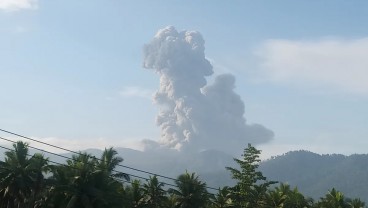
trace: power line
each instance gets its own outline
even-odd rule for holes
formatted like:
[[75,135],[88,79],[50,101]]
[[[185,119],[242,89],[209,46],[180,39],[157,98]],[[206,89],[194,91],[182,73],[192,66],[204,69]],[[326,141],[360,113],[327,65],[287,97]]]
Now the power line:
[[[47,161],[48,162],[62,166],[78,170],[82,170],[83,169],[77,167],[50,160],[47,158],[38,158],[33,155],[27,153],[26,155],[36,159],[42,159]],[[63,158],[68,159],[74,160],[85,164],[89,164],[91,163],[76,160],[76,159],[55,153],[42,149],[34,147],[27,145],[28,148],[31,148],[45,153],[54,154],[52,155],[63,157]],[[134,184],[134,181],[124,180],[119,178],[113,177],[111,177],[115,180],[122,183],[127,183]],[[130,174],[127,175],[129,175],[136,178],[143,179],[147,181],[151,179],[143,177]],[[170,184],[163,182],[158,182],[161,184],[179,188],[179,186]],[[0,138],[2,140],[3,140],[14,143],[16,144],[17,142],[12,140],[1,137]],[[17,152],[14,150],[0,145],[0,148],[2,148],[12,152]],[[172,194],[173,193],[169,190],[171,189],[166,190],[162,189],[164,193]],[[145,187],[145,184],[138,183],[139,188]],[[53,187],[53,185],[47,184],[46,183],[45,187]],[[204,194],[209,194],[209,195],[213,194],[206,191],[205,190]],[[78,153],[78,155],[84,155],[86,154]],[[237,192],[230,191],[229,192],[237,194],[235,193]],[[219,190],[220,189],[211,188],[215,190]],[[96,157],[92,156],[92,158],[97,159]],[[205,186],[205,188],[210,188],[206,186]],[[183,183],[187,183],[189,182],[185,182]],[[115,171],[118,172],[120,171]]]
[[[45,160],[46,160],[51,163],[58,165],[63,166],[74,169],[78,170],[82,170],[81,168],[77,168],[77,167],[65,164],[59,162],[55,162],[55,161],[43,158]],[[120,182],[123,182],[134,183],[128,180],[121,180],[120,178],[112,177],[116,180]],[[127,175],[129,175],[136,178],[147,180],[150,180],[147,178],[130,174]],[[0,148],[2,148],[12,152],[17,152],[14,150],[0,145]],[[50,153],[48,151],[32,147],[28,145],[28,147],[39,150],[40,151]],[[175,187],[179,187],[174,185],[165,183],[164,182],[160,182],[160,183],[171,186]],[[28,156],[33,157],[34,155],[29,154],[25,154]],[[0,139],[4,139],[5,138],[0,137]],[[13,141],[12,141],[13,143],[17,143]],[[87,164],[92,165],[89,163],[87,163]],[[7,139],[5,140],[9,141],[11,140],[7,140]],[[59,155],[57,156],[61,156],[63,155]],[[37,158],[35,159],[39,159],[41,158]],[[82,163],[86,164],[86,163],[82,162]],[[56,153],[53,154],[57,155]],[[78,161],[80,162],[82,161]]]
[[[75,161],[79,161],[78,160],[71,157],[70,157],[63,155],[52,152],[46,150],[31,146],[32,145],[28,145],[29,148],[33,149],[46,153],[50,154],[67,159]],[[134,177],[139,177],[132,174],[129,174],[121,171],[113,170],[112,171],[116,173],[120,173],[128,175],[132,175]],[[3,140],[14,143],[18,143],[17,142],[12,140],[1,137],[0,136],[0,140]],[[95,165],[93,166],[97,167],[97,164],[91,164],[89,165]],[[91,158],[98,159],[94,156],[91,156]],[[79,155],[88,155],[86,154],[80,153]]]
[[[47,161],[48,162],[58,165],[63,166],[74,169],[79,170],[83,170],[80,168],[78,168],[74,166],[72,166],[65,164],[53,161],[48,159],[42,158],[43,159]],[[123,180],[119,178],[114,177],[114,179],[118,181],[118,182],[122,182],[122,183],[126,182],[131,183],[133,183],[128,180]],[[14,150],[0,145],[0,148],[2,148],[12,152],[17,152]],[[35,155],[27,154],[26,155],[34,158],[33,156]],[[48,152],[44,150],[43,150],[39,150],[41,151]],[[42,159],[40,158],[35,158],[38,159]],[[15,143],[17,142],[11,141]],[[0,136],[1,139],[5,139],[3,138],[1,138]],[[29,144],[28,147],[30,147]],[[36,149],[38,148],[33,148]],[[9,139],[8,141],[10,141]],[[134,175],[133,177],[135,177]]]
[[[32,141],[52,147],[72,153],[76,154],[77,155],[87,155],[80,152],[78,152],[65,148],[55,145],[51,144],[35,139],[19,134],[9,131],[2,129],[0,129],[0,131],[19,137]],[[155,173],[124,165],[117,164],[117,166],[125,168],[139,172],[151,175],[158,177],[159,177],[172,180],[176,182],[180,182],[182,183],[183,181],[170,177]],[[68,159],[72,160],[76,160],[75,159],[62,155],[38,148],[34,147],[32,147],[28,145],[28,147],[44,152],[51,154]],[[147,181],[151,179],[147,178],[128,173],[126,173],[119,171],[113,170],[114,172],[126,174],[133,177],[146,180]],[[220,188],[216,188],[208,186],[204,186],[204,188],[214,190],[219,192]],[[179,186],[163,182],[159,182],[159,183],[170,186],[174,187],[179,188]],[[229,189],[229,193],[236,194],[236,195],[240,194],[240,193]],[[49,160],[50,162],[61,165],[65,166],[72,167],[67,165],[52,161]],[[0,139],[1,139],[15,143],[17,142],[11,140],[0,137]],[[104,160],[91,156],[95,159],[99,161],[103,161]],[[0,147],[0,148],[4,148],[9,150],[11,151],[15,151],[8,148],[1,146]],[[128,181],[119,181],[122,182],[127,182],[132,184],[132,182]],[[185,183],[190,183],[195,184],[197,183],[189,182],[184,182]],[[119,178],[114,178],[117,179]],[[208,193],[210,192],[205,192]]]
[[[65,148],[55,145],[50,144],[39,140],[35,139],[19,134],[9,131],[2,129],[0,129],[0,131],[13,135],[19,137],[32,141],[46,145],[52,147],[69,152],[79,155],[83,155],[82,153],[78,152]],[[129,166],[123,165],[118,164],[117,166],[125,168],[139,172],[151,175],[155,175],[155,176],[171,180],[176,181],[178,182],[179,180],[174,178],[151,172],[135,168]],[[205,187],[208,189],[214,190],[218,191],[220,189],[207,186]],[[100,161],[102,160],[97,158],[95,158]],[[147,178],[146,180],[148,180]]]
[[[71,157],[69,157],[55,153],[42,149],[28,145],[29,148],[37,150],[42,152],[51,154],[57,156],[67,159],[79,162],[82,162],[78,160]],[[144,177],[135,175],[133,174],[122,172],[123,171],[112,170],[112,172],[117,173],[121,173],[132,177],[141,179],[145,180],[149,180],[149,179]],[[12,140],[1,137],[0,136],[0,140],[3,140],[14,143],[18,143],[17,142]],[[163,184],[174,187],[178,187],[178,186],[168,183],[164,182],[160,182]],[[50,161],[53,163],[55,163],[61,165],[66,165],[64,164],[63,164],[49,160]],[[88,164],[97,167],[97,164],[87,163]],[[99,159],[94,156],[93,156],[90,158]],[[13,151],[13,150],[3,147],[6,149]],[[85,155],[81,153],[80,153],[79,155]],[[30,156],[32,155],[27,155]],[[68,166],[71,167],[73,166]]]
[[[29,148],[37,150],[42,152],[51,154],[57,156],[67,159],[80,162],[79,160],[69,157],[55,153],[42,149],[28,145]],[[129,176],[147,181],[151,179],[145,177],[139,176],[129,173],[125,173],[120,171],[114,170],[112,170],[112,172],[119,173],[127,174]],[[175,185],[165,182],[160,181],[161,184],[177,188],[180,186]],[[73,169],[73,166],[68,165],[57,162],[51,161],[53,160],[47,160],[50,161],[52,163],[65,166],[72,167]],[[0,140],[3,140],[14,143],[18,143],[17,142],[12,140],[1,137],[0,136]],[[15,151],[5,147],[0,146],[0,148],[3,148],[11,151]],[[92,156],[90,157],[100,161],[102,160],[95,157],[96,156]],[[205,186],[205,188],[210,189],[217,190],[219,190],[214,188]],[[87,164],[97,167],[97,164],[92,164],[87,162]],[[87,154],[79,153],[77,154],[80,155],[85,155]],[[154,174],[150,174],[151,177],[151,175],[158,176]],[[179,181],[180,180],[175,179],[175,181]],[[31,155],[27,154],[29,156],[33,156]],[[138,170],[140,169],[135,169]]]
[[[46,145],[52,147],[69,152],[74,153],[72,154],[82,155],[82,153],[78,152],[68,149],[58,146],[54,145],[35,139],[25,136],[12,132],[2,129],[0,129],[0,131],[4,131],[3,132],[29,140]],[[118,164],[117,166],[118,166],[136,171],[152,175],[155,175],[164,178],[176,181],[178,179],[176,179],[158,174],[147,171],[142,170],[135,168],[123,165]],[[99,158],[98,160],[100,160]]]
[[[42,158],[43,159],[51,163],[62,166],[78,170],[82,170],[82,169],[77,167],[61,163],[53,161],[48,159]],[[62,155],[55,154],[57,153],[52,153],[48,151],[41,149],[37,148],[27,145],[27,147],[38,150],[43,152],[50,153],[55,155],[60,156],[71,159],[73,159]],[[119,182],[124,183],[126,182],[132,184],[134,183],[134,181],[124,180],[119,178],[113,177],[114,179],[115,180]],[[131,174],[129,174],[130,176],[148,181],[151,179],[139,176],[138,176]],[[158,182],[161,184],[170,186],[174,187],[179,188],[179,186],[163,182]],[[17,152],[14,150],[0,145],[0,148],[2,148],[12,152]],[[17,143],[17,142],[7,139],[0,137],[0,139],[1,139],[12,142],[13,143]],[[33,155],[27,153],[26,155],[34,158]],[[144,184],[139,184],[140,188],[144,187]],[[163,190],[164,192],[169,193],[171,193],[167,190]],[[86,163],[81,161],[78,162],[80,162],[91,165],[90,163]],[[35,158],[38,159],[42,159],[40,158]],[[115,171],[118,172],[120,171]]]

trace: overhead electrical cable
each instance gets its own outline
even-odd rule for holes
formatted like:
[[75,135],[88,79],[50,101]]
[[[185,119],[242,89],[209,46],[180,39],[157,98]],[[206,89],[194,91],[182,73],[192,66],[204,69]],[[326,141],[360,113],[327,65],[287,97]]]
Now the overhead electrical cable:
[[[63,155],[55,153],[42,149],[28,145],[29,148],[33,149],[46,153],[61,157],[66,159],[75,161],[80,162],[79,160]],[[129,173],[121,172],[123,171],[112,170],[112,172],[116,173],[120,173],[125,174],[132,177],[141,179],[145,180],[149,180],[149,179],[145,177],[139,176]],[[0,136],[0,140],[3,140],[8,141],[14,143],[16,143],[16,141],[15,141],[1,137]],[[178,186],[168,183],[164,182],[160,182],[162,183],[169,186],[176,187]],[[62,165],[67,166],[69,165],[67,165],[49,160],[47,161],[50,161],[59,165]],[[92,165],[96,167],[99,166],[96,164],[88,163],[86,164]],[[95,159],[99,159],[94,156],[91,155],[91,158]],[[5,147],[3,148],[8,150],[15,151]],[[86,155],[82,153],[81,153],[78,155]],[[33,156],[31,155],[27,154],[29,155],[27,156]],[[69,166],[69,167],[73,167],[71,166]],[[83,161],[82,163],[84,163]]]
[[[75,151],[55,145],[51,144],[32,138],[16,133],[7,130],[1,129],[0,130],[0,131],[19,137],[25,139],[42,144],[58,149],[66,151],[75,154],[80,155],[84,155],[83,153]],[[118,164],[117,166],[125,168],[132,170],[150,175],[167,179],[172,180],[178,182],[182,182],[177,179],[159,174],[148,171],[143,170],[124,165]],[[28,147],[51,154],[62,157],[64,158],[73,160],[72,158],[45,150],[30,146]],[[117,172],[127,174],[133,177],[140,178],[140,179],[149,180],[148,178],[143,177],[128,173],[126,173],[119,171],[115,171]],[[209,187],[211,186],[206,186],[205,188],[218,191],[219,189],[220,188]],[[178,187],[178,186],[171,184],[163,182],[159,182],[169,186]],[[0,139],[8,141],[15,143],[15,141],[14,141],[0,137]],[[101,159],[94,157],[97,160],[102,161]]]

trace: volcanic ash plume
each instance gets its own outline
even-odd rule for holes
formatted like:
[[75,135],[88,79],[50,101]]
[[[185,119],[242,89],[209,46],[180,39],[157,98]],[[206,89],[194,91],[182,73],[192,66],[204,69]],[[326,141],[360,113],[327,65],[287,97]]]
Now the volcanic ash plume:
[[155,71],[160,77],[160,87],[158,91],[154,96],[154,101],[159,107],[159,114],[157,117],[157,123],[161,130],[161,138],[160,143],[170,148],[174,148],[180,150],[192,150],[215,149],[231,152],[233,150],[242,149],[248,143],[257,144],[269,141],[273,136],[273,132],[258,124],[248,125],[244,117],[244,104],[239,95],[234,92],[235,84],[235,76],[228,74],[220,75],[216,77],[215,82],[211,85],[207,85],[206,77],[213,74],[212,66],[209,61],[205,58],[204,49],[204,41],[200,33],[193,31],[185,31],[179,32],[173,27],[168,27],[159,30],[152,41],[144,47],[144,67]]

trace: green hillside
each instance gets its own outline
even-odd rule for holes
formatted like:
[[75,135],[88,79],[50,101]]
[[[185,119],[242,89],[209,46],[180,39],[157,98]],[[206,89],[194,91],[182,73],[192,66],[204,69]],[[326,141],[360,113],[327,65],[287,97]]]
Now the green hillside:
[[292,186],[297,186],[300,191],[306,195],[315,198],[317,198],[324,194],[326,189],[327,191],[333,187],[347,194],[351,197],[358,197],[366,201],[368,198],[368,191],[367,187],[368,177],[368,155],[355,155],[347,156],[335,154],[329,155],[321,155],[306,151],[293,151],[280,156],[275,157],[261,163],[260,169],[268,178],[282,182],[288,183]]

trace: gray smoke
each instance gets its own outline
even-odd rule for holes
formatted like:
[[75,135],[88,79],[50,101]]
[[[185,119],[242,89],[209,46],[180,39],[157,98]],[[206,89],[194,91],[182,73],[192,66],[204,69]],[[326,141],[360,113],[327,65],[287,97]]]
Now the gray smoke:
[[155,71],[160,77],[160,87],[154,96],[154,101],[159,107],[159,114],[157,117],[157,124],[161,129],[161,139],[159,143],[164,146],[180,150],[194,150],[215,149],[230,152],[234,150],[242,150],[247,143],[257,144],[266,142],[273,138],[273,132],[258,124],[248,125],[244,117],[244,104],[239,95],[234,92],[235,84],[235,77],[230,74],[218,75],[212,85],[207,85],[206,77],[213,74],[212,64],[205,58],[204,49],[204,41],[200,33],[195,31],[186,31],[178,32],[174,27],[170,26],[160,30],[158,32],[150,43],[144,46],[144,67]]

